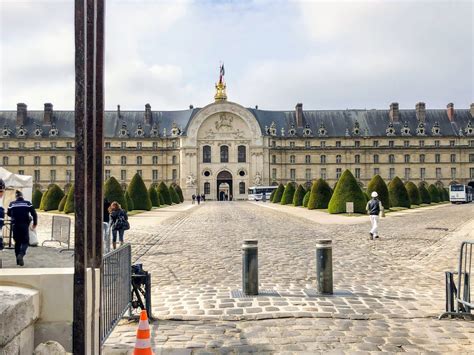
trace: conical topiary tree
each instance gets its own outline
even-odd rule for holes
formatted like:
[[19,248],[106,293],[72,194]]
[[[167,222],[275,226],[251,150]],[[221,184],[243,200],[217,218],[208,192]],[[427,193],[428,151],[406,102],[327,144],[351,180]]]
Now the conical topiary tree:
[[176,184],[175,186],[174,184],[174,187],[179,197],[179,199],[181,203],[184,202],[184,198],[182,190],[180,186]]
[[118,202],[123,209],[128,210],[128,205],[124,195],[122,187],[115,177],[111,177],[104,183],[104,198],[110,203],[114,202]]
[[293,205],[296,206],[302,206],[303,204],[303,200],[306,193],[306,192],[303,186],[299,184],[294,194],[293,201]]
[[305,194],[304,198],[303,199],[303,207],[307,207],[309,202],[311,191],[307,191]]
[[441,186],[438,186],[439,194],[440,202],[446,201],[445,196],[445,192],[444,194],[445,188]]
[[274,197],[277,189],[275,189],[271,192],[270,199],[269,197],[270,202],[273,202]]
[[168,188],[164,182],[163,183],[162,181],[158,187],[158,191],[163,198],[164,202],[164,204],[169,205],[173,204],[172,203],[172,201],[170,193]]
[[75,211],[74,192],[74,185],[72,185],[68,191],[68,193],[66,201],[64,208],[64,212],[67,214],[76,212]]
[[407,191],[403,183],[400,178],[396,176],[389,184],[388,187],[390,202],[390,207],[403,207],[410,208],[411,205],[409,196]]
[[354,213],[365,213],[366,201],[365,197],[356,180],[352,174],[349,170],[345,170],[338,181],[333,194],[330,201],[328,205],[328,212],[332,214],[339,213],[346,213],[346,202],[353,202],[354,206]]
[[160,207],[159,195],[158,194],[157,189],[152,186],[150,186],[150,187],[148,190],[149,197],[153,207]]
[[60,202],[58,206],[58,211],[63,212],[64,210],[65,204],[67,199],[67,195],[64,195]]
[[280,183],[275,193],[274,197],[272,201],[274,203],[280,203],[284,192],[285,187],[284,186],[282,183]]
[[448,189],[443,189],[444,195],[444,200],[446,201],[450,201],[450,195]]
[[418,186],[419,194],[420,192],[421,203],[426,204],[430,204],[431,202],[431,197],[429,193],[425,183],[421,182]]
[[376,174],[378,175],[373,176],[367,187],[367,194],[370,201],[371,192],[372,193],[374,191],[378,193],[378,198],[381,202],[383,207],[386,209],[390,208],[390,204],[389,193],[388,188],[385,182],[380,175]]
[[280,204],[284,205],[292,203],[295,191],[295,184],[292,182],[288,182],[285,188],[281,199]]
[[159,195],[160,206],[166,205],[163,195],[158,191],[158,190],[157,188],[158,197]]
[[43,194],[40,189],[35,189],[35,190],[32,196],[32,204],[35,209],[39,209],[40,207],[41,201]]
[[314,182],[312,187],[308,203],[307,208],[311,210],[314,209],[327,209],[329,202],[331,199],[331,189],[327,182],[321,178]]
[[420,193],[418,188],[413,182],[409,181],[405,184],[406,189],[408,193],[411,205],[420,205],[421,203],[421,198]]
[[47,195],[49,191],[49,187],[43,194],[40,202],[39,208],[40,210],[44,210],[44,205],[47,198]]
[[43,206],[44,211],[46,211],[57,210],[61,201],[61,200],[64,196],[64,192],[63,191],[58,185],[54,184],[53,184],[48,191],[48,193]]
[[368,191],[363,191],[365,197],[367,202],[371,199],[368,193],[366,192]]
[[439,203],[440,201],[439,191],[437,187],[435,185],[431,184],[428,188],[428,191],[430,195],[431,201],[433,203]]
[[149,197],[147,189],[140,174],[136,173],[133,177],[129,185],[127,190],[130,197],[133,201],[134,210],[144,210],[148,211],[152,209],[152,204]]
[[171,197],[172,203],[179,204],[180,202],[179,196],[178,195],[176,191],[173,186],[169,186],[168,190]]
[[134,205],[133,201],[128,192],[127,190],[124,194],[124,198],[126,202],[127,206],[127,211],[133,211],[134,209]]

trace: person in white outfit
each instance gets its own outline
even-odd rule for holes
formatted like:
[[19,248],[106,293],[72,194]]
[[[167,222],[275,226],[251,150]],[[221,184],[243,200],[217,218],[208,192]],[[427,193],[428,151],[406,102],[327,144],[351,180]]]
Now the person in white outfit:
[[378,194],[375,190],[371,194],[372,199],[367,203],[366,208],[370,218],[371,224],[371,229],[369,233],[370,235],[370,240],[377,239],[379,238],[378,231],[378,227],[379,217],[383,211],[383,207],[381,202],[378,198]]

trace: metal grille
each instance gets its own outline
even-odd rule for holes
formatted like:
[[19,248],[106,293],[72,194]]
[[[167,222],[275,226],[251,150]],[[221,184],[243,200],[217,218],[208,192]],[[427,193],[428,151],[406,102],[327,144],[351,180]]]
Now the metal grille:
[[101,344],[104,344],[108,336],[109,336],[124,314],[129,309],[131,298],[131,248],[130,244],[125,244],[119,248],[105,255],[104,254],[101,280],[102,284],[101,291],[102,304],[101,313],[101,321],[100,338]]
[[52,221],[52,226],[51,239],[43,242],[42,245],[49,242],[56,242],[61,245],[66,243],[66,250],[70,250],[70,244],[71,224],[71,220],[69,217],[59,216],[53,216]]
[[257,295],[246,295],[242,290],[238,289],[239,290],[232,290],[231,293],[231,297],[234,298],[246,298],[265,297],[280,297],[279,293],[277,291],[273,290],[259,290],[259,294]]

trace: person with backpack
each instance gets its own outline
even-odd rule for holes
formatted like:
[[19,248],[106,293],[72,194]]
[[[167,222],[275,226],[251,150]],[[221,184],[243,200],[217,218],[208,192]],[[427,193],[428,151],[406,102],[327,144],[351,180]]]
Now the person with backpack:
[[112,239],[113,237],[112,243],[113,249],[116,249],[117,235],[118,234],[120,245],[123,245],[124,239],[124,232],[130,228],[126,211],[122,209],[118,202],[115,201],[111,203],[109,209],[110,217],[112,233]]
[[371,223],[371,229],[369,233],[370,237],[370,240],[377,239],[379,238],[378,232],[378,228],[379,216],[383,216],[384,212],[384,208],[381,202],[378,198],[378,194],[375,190],[371,194],[371,200],[367,202],[366,209],[369,215]]

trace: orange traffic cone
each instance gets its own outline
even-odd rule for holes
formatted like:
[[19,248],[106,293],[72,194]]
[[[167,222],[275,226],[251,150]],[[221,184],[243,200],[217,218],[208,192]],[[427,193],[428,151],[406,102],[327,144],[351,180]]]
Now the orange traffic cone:
[[140,319],[137,332],[137,336],[136,343],[133,355],[153,355],[151,348],[150,331],[147,314],[146,310],[142,310],[140,315]]

